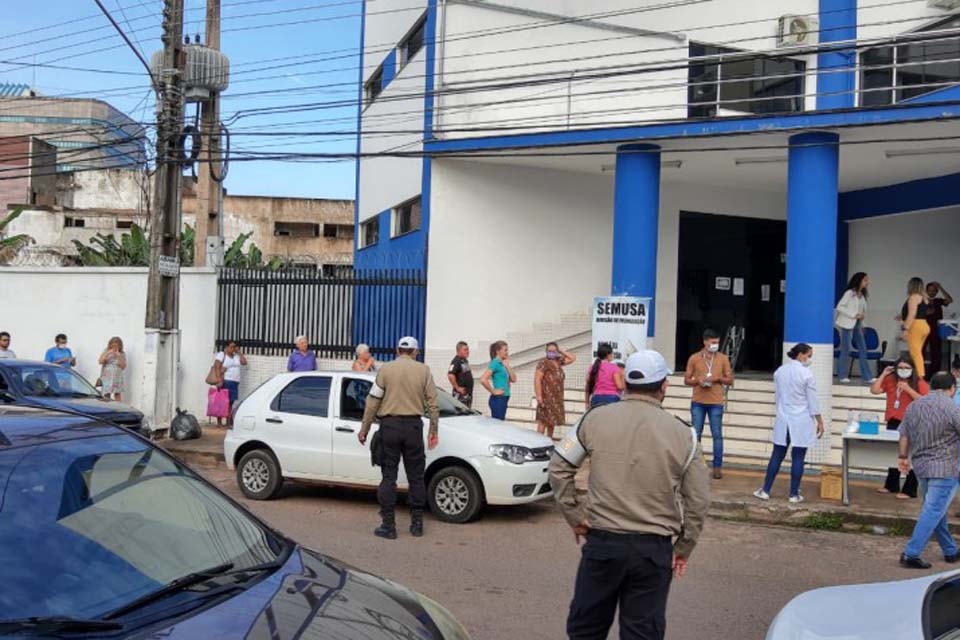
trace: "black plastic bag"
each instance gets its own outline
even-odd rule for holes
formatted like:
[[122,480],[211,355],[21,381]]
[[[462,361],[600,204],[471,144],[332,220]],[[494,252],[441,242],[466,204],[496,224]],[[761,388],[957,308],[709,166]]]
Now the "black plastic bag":
[[176,416],[172,421],[170,427],[170,437],[177,441],[200,438],[202,434],[201,427],[196,417],[186,411],[176,408]]

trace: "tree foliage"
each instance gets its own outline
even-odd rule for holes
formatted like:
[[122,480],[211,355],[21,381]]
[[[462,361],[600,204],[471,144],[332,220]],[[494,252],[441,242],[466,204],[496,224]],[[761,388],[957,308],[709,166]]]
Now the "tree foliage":
[[24,209],[23,207],[19,207],[10,211],[10,213],[2,219],[0,219],[0,264],[10,264],[22,248],[35,243],[35,239],[26,234],[20,234],[8,237],[4,235],[5,230],[7,226],[20,216]]

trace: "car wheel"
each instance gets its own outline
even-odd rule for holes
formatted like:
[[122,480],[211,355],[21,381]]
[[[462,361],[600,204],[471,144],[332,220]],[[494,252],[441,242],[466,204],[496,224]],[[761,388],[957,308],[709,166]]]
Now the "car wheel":
[[243,494],[248,498],[256,500],[268,500],[273,498],[280,492],[283,482],[279,464],[272,453],[264,449],[259,449],[248,452],[244,455],[237,466],[237,482]]
[[428,487],[428,499],[431,513],[441,521],[460,524],[473,520],[479,513],[483,505],[484,498],[482,486],[479,479],[472,471],[456,466],[452,466],[441,469],[433,476]]

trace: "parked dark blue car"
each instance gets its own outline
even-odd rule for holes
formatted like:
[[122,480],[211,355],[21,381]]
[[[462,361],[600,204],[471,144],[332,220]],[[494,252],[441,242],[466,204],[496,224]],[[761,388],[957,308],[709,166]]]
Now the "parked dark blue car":
[[149,441],[129,430],[80,417],[0,404],[0,637],[162,638],[172,640],[336,638],[351,639],[466,640],[468,635],[446,610],[424,596],[301,547],[275,531]]
[[150,430],[141,412],[126,404],[105,400],[95,387],[72,369],[44,362],[3,359],[0,363],[0,404],[17,404],[31,406],[41,406],[89,415],[147,434]]

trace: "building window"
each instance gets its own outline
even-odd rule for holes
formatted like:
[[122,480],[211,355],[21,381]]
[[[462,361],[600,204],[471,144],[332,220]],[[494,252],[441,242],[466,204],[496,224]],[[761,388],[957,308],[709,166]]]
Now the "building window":
[[383,69],[381,65],[374,73],[365,85],[364,89],[367,102],[369,103],[375,100],[383,91]]
[[131,229],[133,225],[133,220],[128,220],[118,219],[116,222],[116,229]]
[[320,225],[312,223],[292,222],[274,222],[274,235],[282,237],[309,238],[314,238],[319,237],[320,231]]
[[393,210],[393,236],[395,237],[418,230],[421,224],[421,199],[418,197],[400,205]]
[[323,237],[333,239],[353,239],[353,228],[351,225],[329,224],[323,224]]
[[688,117],[715,117],[725,111],[755,113],[759,114],[772,113],[798,112],[803,110],[803,106],[806,66],[804,62],[784,57],[774,57],[766,55],[754,55],[740,50],[699,43],[691,43],[689,47],[690,60],[688,78]]
[[85,228],[85,218],[80,218],[65,216],[64,227],[69,228]]
[[[890,45],[868,49],[862,52],[860,58],[860,106],[889,105],[945,88],[953,83],[960,83],[960,35],[946,35],[926,41]],[[926,27],[913,33],[960,29],[960,16],[954,16],[945,20]]]
[[404,38],[399,47],[400,63],[401,67],[406,65],[423,47],[425,40],[425,36],[426,16],[423,16],[418,22],[411,32]]
[[368,247],[378,244],[379,240],[379,216],[375,216],[362,224],[362,247]]

